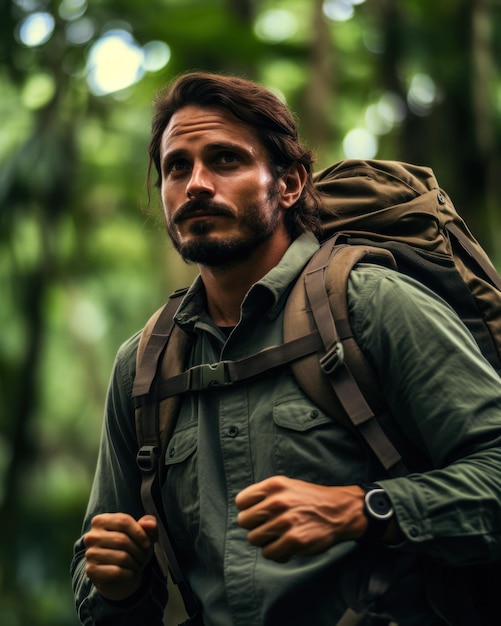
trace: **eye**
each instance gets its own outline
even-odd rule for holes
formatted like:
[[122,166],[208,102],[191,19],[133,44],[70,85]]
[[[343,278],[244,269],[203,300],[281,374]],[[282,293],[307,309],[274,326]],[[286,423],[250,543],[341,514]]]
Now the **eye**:
[[217,161],[219,161],[223,165],[236,163],[239,159],[237,155],[233,152],[225,151],[226,152],[221,152],[218,156]]
[[166,165],[165,170],[167,174],[174,174],[186,171],[190,168],[190,164],[186,159],[182,158],[176,158],[167,162]]

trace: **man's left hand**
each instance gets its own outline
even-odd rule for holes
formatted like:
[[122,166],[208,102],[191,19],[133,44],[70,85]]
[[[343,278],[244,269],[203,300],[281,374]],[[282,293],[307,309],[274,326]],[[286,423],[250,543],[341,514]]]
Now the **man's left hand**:
[[249,530],[248,539],[251,544],[262,548],[263,557],[280,562],[287,562],[293,555],[313,555],[321,553],[337,543],[360,538],[364,533],[367,523],[364,513],[364,490],[357,485],[334,487],[315,484],[282,476],[275,476],[245,488],[236,496],[236,504],[239,510],[238,522],[241,527]]

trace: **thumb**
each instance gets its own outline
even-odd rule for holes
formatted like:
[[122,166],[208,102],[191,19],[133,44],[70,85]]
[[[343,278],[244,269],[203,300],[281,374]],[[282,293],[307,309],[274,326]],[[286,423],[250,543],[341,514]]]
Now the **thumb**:
[[154,516],[150,515],[146,515],[138,520],[138,523],[146,533],[150,539],[154,544],[158,539],[158,524],[157,520]]

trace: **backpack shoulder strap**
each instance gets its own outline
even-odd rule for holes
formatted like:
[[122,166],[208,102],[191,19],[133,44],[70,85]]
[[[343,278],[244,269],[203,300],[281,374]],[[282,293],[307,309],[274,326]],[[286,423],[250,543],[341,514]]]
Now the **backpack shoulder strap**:
[[138,445],[137,463],[141,471],[141,497],[145,512],[155,516],[158,521],[159,540],[155,545],[155,554],[165,576],[170,576],[179,589],[188,615],[192,618],[200,614],[200,607],[187,582],[178,563],[168,532],[164,511],[157,503],[161,502],[160,489],[165,470],[165,451],[174,429],[181,402],[180,396],[175,396],[159,401],[158,394],[158,382],[160,377],[174,376],[183,370],[188,351],[189,337],[174,323],[174,316],[180,303],[180,299],[186,292],[185,288],[172,294],[167,303],[152,316],[145,326],[140,337],[136,358],[136,373],[133,389],[133,396],[135,403],[135,416]]
[[180,303],[180,299],[186,294],[187,289],[183,288],[174,292],[166,303],[152,315],[144,327],[140,337],[136,358],[136,373],[133,388],[133,398],[148,394],[155,376],[160,358],[175,327],[174,317]]
[[[382,398],[371,367],[354,339],[349,320],[346,294],[348,278],[353,267],[359,262],[371,262],[395,268],[393,257],[388,251],[368,246],[336,245],[334,238],[324,243],[305,268],[290,295],[286,306],[284,324],[284,341],[289,341],[302,334],[310,332],[316,327],[321,335],[324,349],[320,361],[317,354],[292,363],[291,368],[301,388],[327,413],[357,433],[365,441],[387,471],[393,475],[401,475],[408,472],[399,453],[382,428],[375,416],[382,405]],[[367,402],[366,397],[371,399],[371,407]]]
[[[143,329],[139,342],[136,358],[136,373],[132,393],[136,409],[136,431],[139,445],[138,462],[150,463],[149,455],[154,453],[158,458],[155,463],[162,472],[163,466],[162,453],[165,449],[174,428],[180,401],[176,396],[162,402],[161,407],[158,402],[157,383],[161,377],[174,376],[183,370],[188,349],[188,336],[174,323],[174,315],[186,290],[180,290],[171,295],[167,303],[152,316]],[[149,419],[144,419],[145,412],[152,412]],[[170,358],[163,358],[167,349]]]

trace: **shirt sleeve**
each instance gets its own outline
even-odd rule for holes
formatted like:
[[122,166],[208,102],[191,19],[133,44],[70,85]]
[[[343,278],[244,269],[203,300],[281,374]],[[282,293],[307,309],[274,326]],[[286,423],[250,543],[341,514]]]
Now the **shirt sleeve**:
[[398,522],[405,538],[402,549],[425,553],[451,565],[469,565],[501,558],[501,380],[481,354],[473,337],[449,306],[436,295],[411,279],[384,268],[362,265],[352,272],[349,283],[348,300],[354,335],[374,366],[391,414],[399,430],[431,460],[430,471],[379,481],[392,501]]
[[147,574],[148,582],[142,592],[135,595],[130,602],[120,603],[109,602],[99,594],[85,573],[85,548],[82,537],[90,528],[92,517],[101,513],[126,512],[138,520],[144,513],[140,493],[141,477],[136,461],[138,447],[135,429],[135,419],[132,398],[132,388],[135,371],[135,357],[139,337],[138,333],[120,348],[115,361],[108,390],[96,472],[83,524],[82,536],[75,544],[71,572],[77,612],[83,626],[161,626],[167,597],[166,583],[154,559]]

